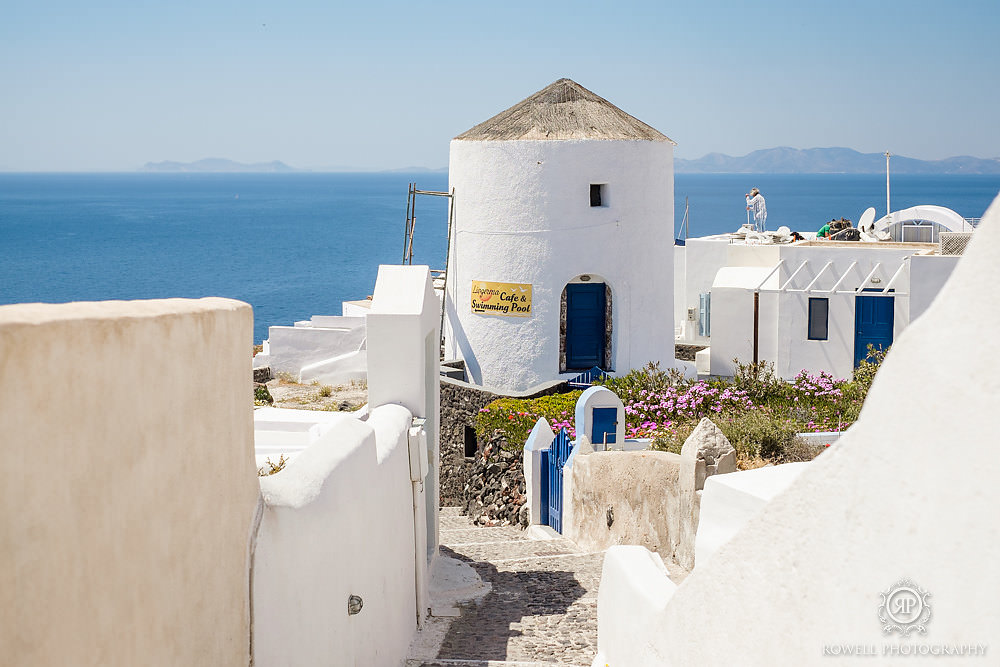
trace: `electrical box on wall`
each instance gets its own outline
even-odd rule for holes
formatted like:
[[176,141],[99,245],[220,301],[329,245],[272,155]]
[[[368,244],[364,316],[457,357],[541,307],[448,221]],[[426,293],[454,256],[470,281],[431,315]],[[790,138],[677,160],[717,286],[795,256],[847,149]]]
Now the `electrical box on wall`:
[[419,418],[415,418],[408,433],[410,476],[411,481],[421,481],[425,479],[429,471],[427,451],[427,436],[424,426],[425,419]]

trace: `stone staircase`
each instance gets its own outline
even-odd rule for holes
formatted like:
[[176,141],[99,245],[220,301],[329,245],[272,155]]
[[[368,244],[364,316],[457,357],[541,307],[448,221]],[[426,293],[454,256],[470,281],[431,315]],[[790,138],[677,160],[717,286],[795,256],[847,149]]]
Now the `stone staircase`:
[[589,667],[596,653],[597,627],[597,593],[604,553],[584,553],[572,542],[552,533],[547,534],[534,527],[531,532],[514,527],[475,527],[454,508],[442,508],[440,517],[442,554],[465,562],[492,588],[486,595],[453,608],[434,610],[411,647],[407,667],[539,667],[555,665]]

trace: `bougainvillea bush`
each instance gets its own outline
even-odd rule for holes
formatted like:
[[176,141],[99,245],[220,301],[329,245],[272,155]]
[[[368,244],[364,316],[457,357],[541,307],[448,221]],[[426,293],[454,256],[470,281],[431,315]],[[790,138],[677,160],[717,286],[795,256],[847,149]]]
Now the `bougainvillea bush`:
[[[767,460],[801,460],[810,458],[823,449],[813,450],[795,438],[797,433],[844,430],[856,420],[872,379],[886,353],[870,350],[871,361],[863,361],[851,380],[836,379],[824,372],[813,374],[803,371],[790,382],[776,377],[771,363],[736,364],[736,373],[732,379],[688,380],[676,371],[662,371],[655,362],[620,377],[609,377],[599,382],[619,395],[625,406],[626,438],[651,438],[655,449],[677,452],[702,417],[709,417],[723,431],[737,450],[742,467],[751,467]],[[484,407],[477,419],[477,435],[487,438],[503,437],[508,448],[520,449],[539,417],[545,417],[554,431],[564,427],[574,437],[573,418],[576,401],[582,392],[575,392],[527,400],[499,399]]]

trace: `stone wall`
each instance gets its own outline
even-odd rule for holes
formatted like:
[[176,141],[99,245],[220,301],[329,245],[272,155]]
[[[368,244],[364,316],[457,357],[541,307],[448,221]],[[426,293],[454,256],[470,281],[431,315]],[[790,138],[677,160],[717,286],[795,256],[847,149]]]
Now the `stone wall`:
[[[476,457],[465,457],[466,427],[474,429],[476,417],[481,409],[494,400],[504,397],[521,398],[533,398],[569,391],[566,381],[554,381],[537,386],[525,392],[511,393],[478,386],[447,377],[441,377],[440,416],[440,506],[464,506],[463,494],[472,474]],[[484,449],[484,442],[476,442],[476,453],[481,454]]]
[[707,347],[706,345],[676,344],[675,347],[675,359],[693,362],[696,360],[696,354]]
[[525,481],[521,453],[503,449],[504,439],[496,438],[474,457],[469,465],[469,478],[463,490],[463,511],[476,525],[520,525],[526,528],[529,524],[525,488]]

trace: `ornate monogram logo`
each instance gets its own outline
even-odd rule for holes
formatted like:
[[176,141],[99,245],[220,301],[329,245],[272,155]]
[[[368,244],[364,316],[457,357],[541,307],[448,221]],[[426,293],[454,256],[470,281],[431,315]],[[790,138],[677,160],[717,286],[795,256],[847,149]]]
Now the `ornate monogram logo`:
[[926,623],[931,619],[931,608],[927,601],[931,594],[923,590],[909,579],[902,579],[887,590],[881,593],[882,603],[878,609],[878,616],[885,634],[899,632],[904,638],[915,630],[921,634],[927,634]]

